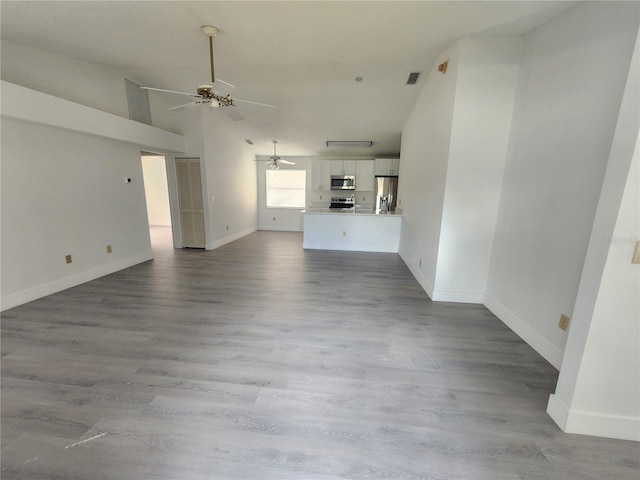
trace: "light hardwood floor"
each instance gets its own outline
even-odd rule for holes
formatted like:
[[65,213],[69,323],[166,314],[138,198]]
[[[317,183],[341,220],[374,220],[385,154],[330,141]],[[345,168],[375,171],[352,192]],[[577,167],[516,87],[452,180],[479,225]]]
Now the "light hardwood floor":
[[558,372],[482,306],[431,302],[396,254],[303,251],[300,233],[257,232],[214,251],[170,249],[166,228],[154,230],[155,260],[5,312],[2,319],[2,479],[155,479],[159,480],[264,479],[373,479],[602,480],[638,478],[640,465],[638,443],[564,434],[545,413],[548,396],[554,389]]

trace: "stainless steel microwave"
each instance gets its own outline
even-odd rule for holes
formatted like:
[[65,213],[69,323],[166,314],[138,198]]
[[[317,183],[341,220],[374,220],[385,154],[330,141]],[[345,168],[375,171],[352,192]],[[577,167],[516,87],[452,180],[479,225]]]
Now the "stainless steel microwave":
[[331,190],[355,190],[356,186],[355,179],[355,175],[331,175]]

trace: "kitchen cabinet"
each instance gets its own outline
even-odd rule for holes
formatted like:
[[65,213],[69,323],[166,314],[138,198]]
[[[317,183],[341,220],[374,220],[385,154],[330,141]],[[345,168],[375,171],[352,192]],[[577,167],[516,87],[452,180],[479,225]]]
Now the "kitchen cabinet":
[[327,209],[323,211],[305,211],[303,229],[303,249],[360,251],[397,253],[399,249],[399,243],[402,220],[402,215],[390,214],[379,214],[369,211],[365,213],[337,212]]
[[356,189],[360,191],[373,191],[374,175],[374,160],[360,160],[355,162]]
[[325,160],[315,159],[312,164],[312,189],[317,191],[330,190],[331,165],[331,161]]
[[357,161],[353,160],[330,160],[331,165],[330,169],[331,171],[331,175],[355,175]]
[[386,159],[375,159],[375,175],[384,176],[395,175],[399,175],[399,159],[384,158]]

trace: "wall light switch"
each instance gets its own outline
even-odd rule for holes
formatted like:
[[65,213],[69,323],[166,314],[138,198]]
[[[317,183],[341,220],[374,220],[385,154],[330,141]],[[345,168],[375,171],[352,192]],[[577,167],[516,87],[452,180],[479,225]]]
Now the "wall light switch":
[[216,196],[212,195],[210,196],[210,200],[212,203],[215,202],[215,197]]
[[65,255],[65,260],[67,264],[68,264],[72,263],[72,255]]
[[640,241],[637,241],[635,247],[631,263],[636,264],[640,264]]
[[106,248],[106,252],[108,253],[112,253],[112,245],[107,245]]

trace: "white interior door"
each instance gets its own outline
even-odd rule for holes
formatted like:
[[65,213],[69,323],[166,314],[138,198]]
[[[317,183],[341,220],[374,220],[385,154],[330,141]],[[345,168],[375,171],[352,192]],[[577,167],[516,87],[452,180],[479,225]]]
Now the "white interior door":
[[185,158],[175,158],[180,212],[180,216],[183,247],[196,248],[205,248],[205,237],[204,214],[202,192],[200,161],[199,159]]

